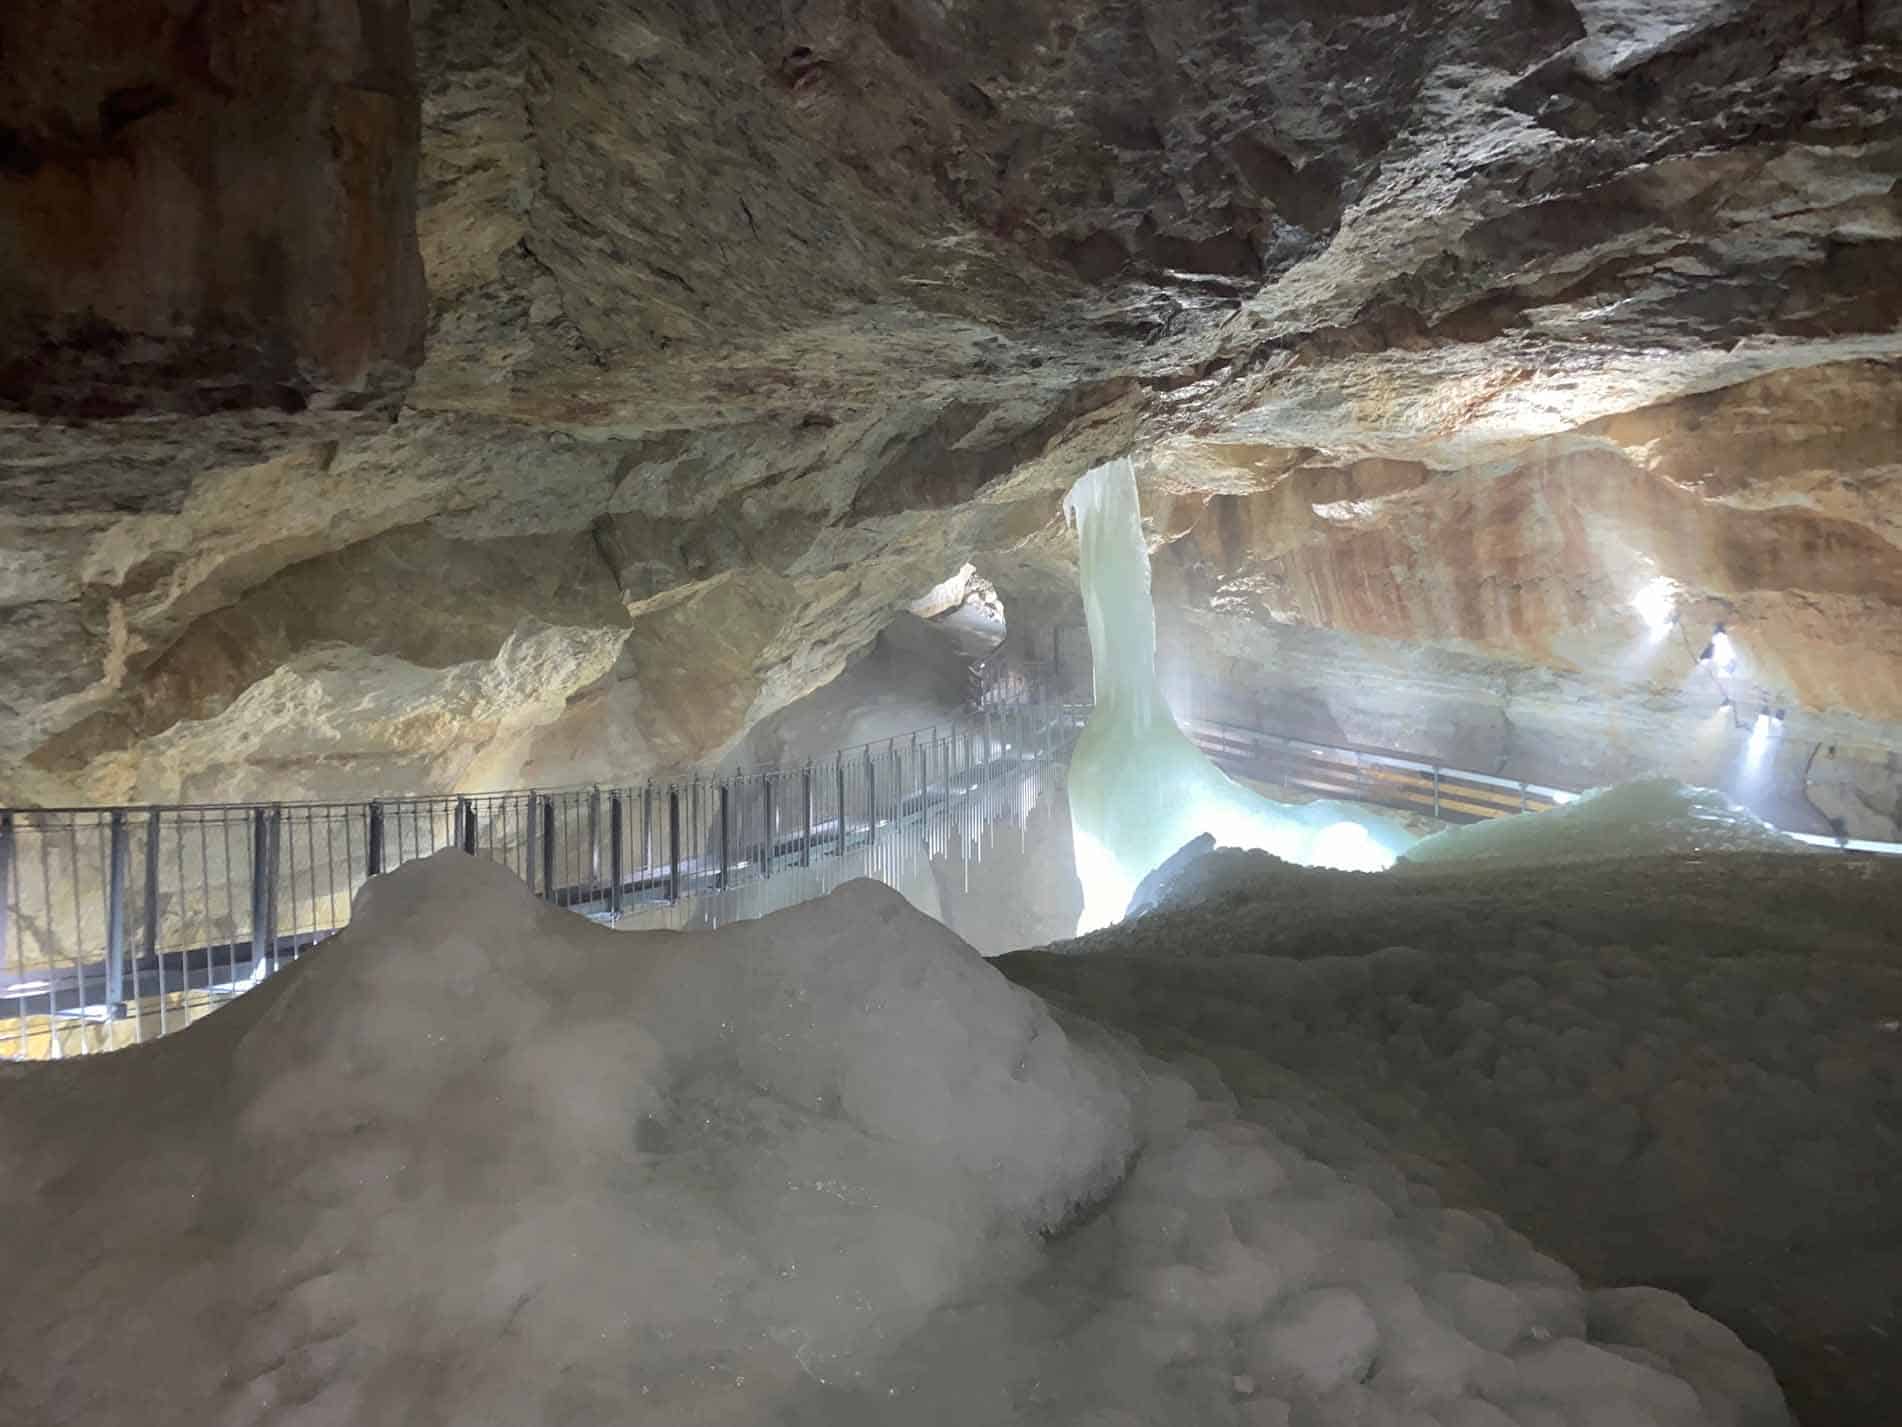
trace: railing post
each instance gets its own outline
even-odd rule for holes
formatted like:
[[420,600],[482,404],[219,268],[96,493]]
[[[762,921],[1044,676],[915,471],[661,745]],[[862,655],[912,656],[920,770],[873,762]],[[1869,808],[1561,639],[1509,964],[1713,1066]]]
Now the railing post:
[[373,877],[381,874],[383,869],[384,825],[383,807],[380,802],[372,801],[367,806],[367,854],[366,865],[367,875]]
[[917,778],[919,805],[918,811],[922,825],[927,802],[928,783],[926,770],[917,735],[914,731],[911,738],[911,747],[912,759]]
[[652,866],[653,786],[651,780],[643,785],[642,794],[642,827],[641,842],[642,870],[643,876]]
[[1522,813],[1527,811],[1527,785],[1523,780],[1519,783],[1520,795],[1520,810]]
[[724,779],[718,784],[719,850],[719,866],[717,886],[720,890],[727,890],[730,878],[730,829],[729,782]]
[[624,855],[623,832],[623,800],[619,791],[610,793],[609,806],[610,828],[610,878],[609,907],[611,914],[618,917],[623,909]]
[[1435,820],[1439,819],[1441,812],[1440,768],[1437,764],[1432,767],[1433,791],[1433,807]]
[[270,858],[269,822],[267,810],[260,807],[253,809],[252,885],[252,969],[254,976],[259,967],[268,960],[269,916],[274,868]]
[[763,798],[764,837],[763,858],[763,876],[769,878],[773,875],[776,849],[776,834],[774,823],[773,775],[767,774],[762,777],[761,783]]
[[[159,947],[159,892],[161,857],[161,812],[154,806],[147,812],[144,860],[143,913],[142,922],[142,953],[147,956],[157,956]],[[4,887],[0,885],[0,900],[4,900]]]
[[542,799],[543,838],[542,842],[543,894],[545,899],[551,902],[558,902],[558,892],[556,870],[556,816],[555,801],[552,797]]
[[125,1015],[124,978],[126,880],[129,869],[129,848],[126,812],[122,809],[115,809],[110,813],[105,1002],[111,1015],[117,1017]]
[[668,832],[670,855],[670,865],[668,899],[670,903],[678,903],[680,892],[681,869],[680,834],[680,801],[677,787],[670,786],[668,790]]
[[835,758],[838,821],[837,852],[842,859],[847,851],[846,781],[842,751]]
[[0,811],[0,969],[10,963],[10,943],[12,935],[13,869],[15,859],[14,814],[10,811]]
[[276,970],[276,954],[278,943],[277,902],[278,872],[281,856],[283,809],[275,805],[270,811],[267,845],[267,868],[269,873],[265,908],[266,912],[269,957],[272,971]]
[[589,861],[590,897],[598,891],[601,866],[600,826],[601,804],[601,792],[598,787],[591,789],[588,816]]
[[865,769],[867,796],[868,846],[876,840],[877,816],[877,777],[875,761],[868,746],[865,756]]
[[535,889],[535,881],[538,864],[538,844],[540,833],[541,798],[537,793],[531,792],[527,796],[524,860],[524,880],[532,894]]
[[458,833],[458,843],[465,855],[475,856],[477,851],[477,826],[472,800],[466,797],[459,797],[457,803]]
[[802,796],[803,812],[802,819],[801,866],[810,868],[812,860],[813,820],[813,766],[809,759],[802,771]]

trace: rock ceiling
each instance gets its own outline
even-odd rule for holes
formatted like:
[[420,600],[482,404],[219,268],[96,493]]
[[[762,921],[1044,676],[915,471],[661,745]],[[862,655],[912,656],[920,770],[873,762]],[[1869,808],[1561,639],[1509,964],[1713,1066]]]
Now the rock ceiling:
[[[1763,620],[1780,689],[1818,709],[1902,723],[1902,4],[1895,0],[1095,0],[412,0],[86,0],[0,25],[0,802],[272,796],[592,778],[700,760],[837,671],[893,614],[970,559],[1028,624],[1060,608],[1069,575],[1056,498],[1087,463],[1126,449],[1146,453],[1159,524],[1198,573],[1181,587],[1246,614],[1565,666],[1640,576],[1671,579],[1689,611]],[[1838,655],[1844,620],[1863,632],[1853,666]]]

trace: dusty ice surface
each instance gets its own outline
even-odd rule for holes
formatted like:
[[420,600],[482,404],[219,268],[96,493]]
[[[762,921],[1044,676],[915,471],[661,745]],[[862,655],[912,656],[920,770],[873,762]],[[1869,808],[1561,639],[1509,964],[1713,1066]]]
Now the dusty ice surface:
[[1493,1218],[1442,1212],[1375,1155],[1303,1118],[1294,1138],[1343,1145],[1336,1168],[1236,1112],[1216,1083],[1191,1084],[1082,1023],[1066,1024],[886,888],[858,882],[819,902],[709,934],[614,934],[533,901],[502,869],[449,852],[372,882],[346,935],[207,1021],[155,1045],[81,1063],[0,1067],[0,1251],[10,1297],[0,1336],[0,1422],[417,1427],[475,1424],[1077,1424],[1407,1424],[1463,1427],[1784,1423],[1768,1371],[1724,1330],[1667,1295],[1597,1298]]
[[1096,704],[1072,757],[1069,787],[1076,862],[1086,904],[1077,930],[1087,932],[1118,921],[1145,876],[1198,834],[1209,833],[1220,845],[1265,850],[1289,862],[1358,870],[1383,869],[1417,838],[1397,820],[1367,806],[1324,800],[1300,804],[1279,803],[1230,780],[1181,732],[1161,693],[1155,670],[1156,629],[1148,562],[1132,466],[1125,458],[1093,469],[1078,481],[1065,498],[1065,512],[1078,529],[1080,579],[1093,656]]
[[1691,787],[1667,778],[1654,778],[1594,790],[1555,808],[1446,830],[1421,840],[1402,854],[1402,862],[1415,865],[1458,863],[1507,866],[1580,861],[1588,859],[1739,851],[1809,853],[1816,849],[1782,833],[1713,789]]
[[1902,1202],[1892,1189],[1902,1178],[1902,870],[1886,860],[1761,855],[1632,858],[1536,869],[1451,866],[1422,875],[1357,876],[1286,867],[1259,855],[1222,850],[1187,867],[1158,896],[1161,910],[1065,947],[1004,958],[1005,973],[1067,1009],[1138,1036],[1147,1049],[1176,1063],[1211,1062],[1248,1117],[1336,1165],[1357,1137],[1453,1203],[1490,1207],[1597,1283],[1663,1283],[1680,1289],[1771,1356],[1804,1422],[1890,1427],[1902,1386]]

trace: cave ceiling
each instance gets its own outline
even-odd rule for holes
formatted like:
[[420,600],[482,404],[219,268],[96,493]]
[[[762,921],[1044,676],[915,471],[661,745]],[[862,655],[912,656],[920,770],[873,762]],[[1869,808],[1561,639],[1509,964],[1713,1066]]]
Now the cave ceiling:
[[[1087,464],[1130,449],[1143,455],[1162,534],[1188,538],[1202,599],[1254,589],[1253,613],[1564,663],[1592,570],[1501,615],[1453,588],[1498,546],[1524,561],[1625,550],[1633,579],[1678,549],[1700,612],[1767,599],[1851,605],[1877,629],[1878,675],[1789,674],[1819,705],[1902,721],[1902,4],[1895,0],[1120,0],[670,0],[94,1],[0,19],[0,800],[337,795],[452,783],[558,782],[695,762],[835,673],[895,612],[971,560],[1020,611],[1057,610],[1068,571],[1057,498]],[[1340,593],[1340,569],[1411,566],[1388,593]],[[1591,532],[1534,549],[1540,501]]]

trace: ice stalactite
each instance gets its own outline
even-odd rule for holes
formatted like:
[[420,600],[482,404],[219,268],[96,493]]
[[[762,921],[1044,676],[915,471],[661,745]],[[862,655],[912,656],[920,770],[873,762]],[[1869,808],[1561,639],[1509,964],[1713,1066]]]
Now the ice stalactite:
[[1367,871],[1384,869],[1417,838],[1395,821],[1369,809],[1332,801],[1285,805],[1244,788],[1219,771],[1180,730],[1162,695],[1156,674],[1156,629],[1148,562],[1132,465],[1123,458],[1089,471],[1074,485],[1063,504],[1080,542],[1080,580],[1095,668],[1095,709],[1073,755],[1069,791],[1077,864],[1085,901],[1079,933],[1119,921],[1140,880],[1188,841],[1206,831],[1221,845],[1263,850],[1291,862]]

